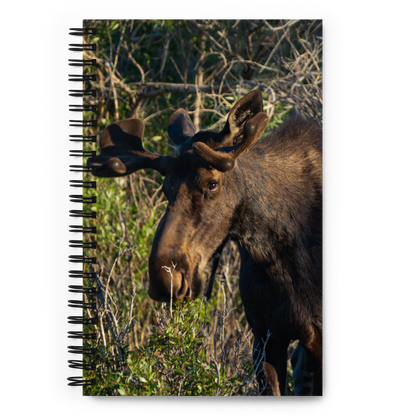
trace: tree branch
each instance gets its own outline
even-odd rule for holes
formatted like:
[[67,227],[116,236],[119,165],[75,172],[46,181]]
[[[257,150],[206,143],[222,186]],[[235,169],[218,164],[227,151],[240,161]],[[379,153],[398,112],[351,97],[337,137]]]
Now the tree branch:
[[[233,92],[232,87],[237,85],[246,84],[254,86],[260,88],[265,89],[269,89],[269,86],[265,84],[257,83],[253,81],[245,80],[229,83],[226,86],[222,85],[198,86],[198,87],[194,84],[178,84],[158,82],[147,82],[143,85],[144,87],[149,86],[162,86],[165,88],[157,89],[153,90],[134,94],[139,98],[151,98],[156,97],[163,94],[171,93],[175,93],[197,94],[197,91],[202,92],[208,93],[213,92],[217,93],[221,91],[224,92],[229,93]],[[135,85],[141,85],[141,83],[131,83],[130,86]]]

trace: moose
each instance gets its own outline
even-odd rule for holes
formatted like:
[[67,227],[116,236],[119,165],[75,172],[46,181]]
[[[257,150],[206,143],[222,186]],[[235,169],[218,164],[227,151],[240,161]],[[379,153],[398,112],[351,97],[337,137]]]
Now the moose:
[[[241,259],[239,287],[247,319],[254,335],[253,357],[264,365],[257,365],[257,377],[264,395],[286,395],[288,347],[291,340],[300,340],[293,357],[295,395],[322,395],[322,132],[320,127],[296,113],[279,128],[261,139],[270,119],[264,112],[261,92],[255,89],[239,100],[229,112],[225,126],[220,132],[196,130],[187,112],[180,108],[171,115],[167,130],[178,151],[178,156],[161,156],[143,149],[144,123],[141,119],[129,119],[115,122],[107,127],[101,137],[101,154],[88,160],[88,165],[96,177],[115,177],[128,175],[140,169],[155,169],[164,176],[163,190],[168,202],[166,210],[158,225],[149,259],[149,296],[156,301],[165,302],[180,300],[186,296],[196,299],[202,288],[202,272],[211,258],[219,253],[229,239],[237,243]],[[175,266],[169,275],[166,269],[172,262]]]

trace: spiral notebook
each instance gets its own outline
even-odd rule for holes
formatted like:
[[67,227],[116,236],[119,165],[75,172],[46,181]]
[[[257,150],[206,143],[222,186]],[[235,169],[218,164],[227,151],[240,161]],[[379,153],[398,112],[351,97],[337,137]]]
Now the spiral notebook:
[[69,353],[76,357],[68,365],[82,374],[68,378],[70,386],[82,386],[84,396],[143,395],[255,396],[260,395],[322,395],[322,20],[285,20],[84,20],[82,28],[69,29],[75,40],[69,45],[70,95],[75,101],[69,107],[73,158],[70,201],[72,218],[70,248],[78,252],[69,256],[72,298],[68,307],[79,312],[68,317],[71,327]]

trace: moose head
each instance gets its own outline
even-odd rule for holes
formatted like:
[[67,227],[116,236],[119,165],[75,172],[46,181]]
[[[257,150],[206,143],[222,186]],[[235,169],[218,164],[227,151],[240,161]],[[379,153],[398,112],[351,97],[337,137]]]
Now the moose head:
[[169,119],[168,133],[179,152],[179,156],[162,156],[148,152],[143,148],[144,122],[139,119],[129,119],[116,122],[107,127],[101,136],[101,154],[87,161],[94,175],[101,177],[115,177],[128,175],[140,169],[148,168],[157,170],[164,176],[163,191],[168,201],[168,205],[157,229],[149,259],[149,296],[156,301],[167,302],[171,299],[178,300],[186,295],[194,298],[199,294],[202,285],[201,274],[207,263],[217,250],[225,243],[234,224],[238,222],[245,207],[243,191],[245,174],[239,167],[239,158],[255,144],[267,126],[269,120],[263,109],[261,93],[256,89],[238,101],[230,111],[222,132],[204,131],[197,132],[188,114],[182,109],[175,111]]

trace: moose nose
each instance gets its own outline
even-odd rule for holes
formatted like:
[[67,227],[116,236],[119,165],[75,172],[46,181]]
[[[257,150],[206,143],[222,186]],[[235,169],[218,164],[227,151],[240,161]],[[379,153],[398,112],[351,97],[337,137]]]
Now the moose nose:
[[174,301],[182,299],[188,291],[189,283],[189,274],[190,266],[186,253],[180,253],[176,250],[172,250],[162,255],[154,256],[151,255],[149,259],[149,284],[148,295],[154,300],[162,302],[168,302],[172,299]]

